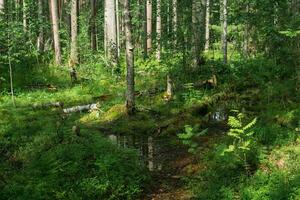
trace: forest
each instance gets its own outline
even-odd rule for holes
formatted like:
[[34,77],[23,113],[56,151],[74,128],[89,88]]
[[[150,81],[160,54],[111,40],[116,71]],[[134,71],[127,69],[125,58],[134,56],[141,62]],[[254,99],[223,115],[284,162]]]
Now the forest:
[[220,200],[300,200],[300,0],[43,0],[0,0],[0,200]]

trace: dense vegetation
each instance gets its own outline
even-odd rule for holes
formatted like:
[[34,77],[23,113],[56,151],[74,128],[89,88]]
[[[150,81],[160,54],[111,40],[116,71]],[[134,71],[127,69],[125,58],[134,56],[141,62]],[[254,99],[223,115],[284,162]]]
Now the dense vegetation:
[[0,0],[0,199],[190,199],[296,200],[300,198],[300,16],[300,2],[296,0],[215,1],[211,0],[108,0],[102,1],[64,0]]

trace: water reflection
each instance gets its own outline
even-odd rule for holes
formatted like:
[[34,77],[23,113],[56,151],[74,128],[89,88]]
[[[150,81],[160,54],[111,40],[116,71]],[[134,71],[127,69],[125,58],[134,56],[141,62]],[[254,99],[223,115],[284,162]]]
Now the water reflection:
[[143,136],[144,137],[132,135],[118,135],[110,134],[112,135],[108,135],[108,137],[112,143],[116,144],[118,147],[123,148],[133,148],[137,150],[138,150],[141,160],[146,164],[144,165],[148,166],[149,171],[158,171],[162,170],[163,166],[163,160],[162,162],[163,152],[163,141],[161,140],[155,139],[151,136],[147,137]]
[[226,122],[228,118],[228,115],[226,109],[223,107],[219,107],[217,108],[212,112],[211,119],[212,122]]

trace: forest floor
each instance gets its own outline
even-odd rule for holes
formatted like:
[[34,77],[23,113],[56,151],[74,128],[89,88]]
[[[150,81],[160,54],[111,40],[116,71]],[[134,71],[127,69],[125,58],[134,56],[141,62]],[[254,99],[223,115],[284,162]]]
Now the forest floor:
[[[211,157],[207,160],[207,155],[214,153],[219,145],[223,145],[223,138],[225,138],[228,127],[225,121],[215,121],[214,116],[228,116],[231,109],[243,110],[252,118],[259,116],[262,121],[258,130],[258,136],[261,143],[272,144],[276,140],[283,146],[295,140],[297,132],[299,113],[297,98],[289,93],[293,94],[294,88],[289,86],[290,91],[286,91],[285,83],[274,80],[277,88],[284,90],[272,91],[276,87],[270,84],[269,89],[262,85],[255,85],[250,81],[241,80],[241,84],[235,85],[234,81],[229,84],[221,84],[216,88],[194,88],[189,86],[189,82],[195,82],[200,80],[187,80],[183,87],[177,87],[171,101],[165,99],[165,86],[160,79],[158,84],[149,77],[145,80],[138,79],[136,97],[137,111],[135,115],[128,117],[124,104],[125,82],[121,81],[116,85],[114,80],[100,74],[94,82],[83,82],[73,85],[61,84],[57,82],[37,87],[29,86],[25,91],[17,91],[15,100],[17,107],[13,107],[9,95],[3,95],[0,99],[0,113],[3,117],[0,122],[1,143],[2,147],[1,151],[6,152],[5,156],[1,157],[0,169],[8,169],[1,179],[8,179],[11,175],[12,185],[22,176],[26,177],[31,173],[18,174],[23,165],[30,163],[33,157],[63,143],[72,142],[81,139],[82,135],[95,134],[106,137],[114,143],[121,149],[136,149],[146,166],[153,168],[150,172],[152,178],[143,192],[142,199],[148,200],[186,200],[196,198],[190,181],[202,172],[208,172],[213,170],[210,165],[215,160]],[[193,134],[208,128],[207,134],[196,137],[197,149],[197,154],[189,152],[189,145],[185,145],[178,135],[185,131],[187,125],[193,126]],[[97,109],[93,110],[67,114],[63,114],[60,107],[44,106],[55,102],[63,102],[63,108],[97,103]],[[79,127],[80,133],[72,129]],[[261,96],[268,91],[267,96]],[[0,181],[0,187],[5,185]],[[78,135],[74,139],[74,133]],[[36,168],[32,168],[33,174]]]

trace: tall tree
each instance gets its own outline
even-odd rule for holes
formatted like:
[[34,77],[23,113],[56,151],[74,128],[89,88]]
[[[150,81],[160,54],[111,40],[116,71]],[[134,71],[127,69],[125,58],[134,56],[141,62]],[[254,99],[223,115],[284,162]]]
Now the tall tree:
[[223,7],[222,12],[222,45],[223,57],[223,61],[226,65],[227,61],[227,16],[228,12],[227,8],[228,4],[227,6],[227,0],[223,0],[222,9]]
[[38,0],[38,14],[39,26],[39,30],[37,42],[37,48],[39,52],[43,52],[44,50],[44,26],[42,25],[43,23],[44,18],[43,13],[44,0]]
[[26,32],[28,27],[27,26],[27,4],[26,0],[23,0],[23,28],[24,32]]
[[91,8],[91,48],[92,50],[96,50],[97,49],[97,45],[96,28],[96,0],[91,0],[91,4],[90,2]]
[[118,63],[118,51],[117,36],[117,32],[116,13],[116,9],[115,0],[105,0],[105,45],[107,50],[106,51],[108,58],[112,61],[114,65],[117,65]]
[[200,65],[200,53],[201,49],[200,45],[200,19],[199,19],[201,15],[200,14],[200,10],[201,4],[200,0],[193,0],[192,7],[192,19],[193,37],[193,48],[192,46],[193,52],[193,58],[194,56],[193,66],[195,67]]
[[57,65],[60,65],[61,63],[61,48],[59,32],[59,26],[58,9],[57,0],[50,0],[51,6],[51,11],[52,23],[53,35],[54,43],[55,57],[55,61]]
[[121,48],[120,39],[120,20],[119,5],[119,0],[115,0],[116,8],[116,23],[117,39],[117,49],[118,57],[120,57],[120,46]]
[[161,21],[161,0],[157,0],[157,9],[156,26],[157,42],[156,56],[157,60],[159,60],[160,62],[161,56],[161,24],[162,26]]
[[0,0],[0,14],[3,13],[4,13],[4,2],[5,4],[4,0]]
[[127,85],[126,104],[127,112],[130,114],[134,112],[135,108],[134,89],[135,82],[134,81],[134,47],[132,41],[132,29],[130,11],[130,0],[124,0],[124,10],[125,26],[126,46],[126,55],[127,75]]
[[206,5],[205,20],[205,51],[208,51],[209,50],[210,40],[210,0],[206,0]]
[[178,22],[177,7],[177,0],[172,0],[172,23],[173,31],[172,29],[173,33],[174,45],[175,47],[177,43],[177,30]]
[[77,16],[78,8],[78,4],[77,0],[72,0],[71,3],[71,45],[70,62],[73,64],[71,65],[79,63],[78,62],[78,48],[77,44],[78,30],[78,21]]
[[152,48],[152,0],[147,0],[146,12],[147,20],[147,27],[146,25],[147,32],[146,30],[147,36],[147,55],[150,55]]

